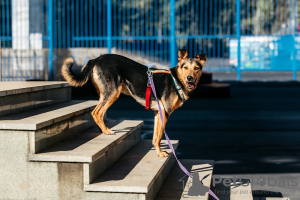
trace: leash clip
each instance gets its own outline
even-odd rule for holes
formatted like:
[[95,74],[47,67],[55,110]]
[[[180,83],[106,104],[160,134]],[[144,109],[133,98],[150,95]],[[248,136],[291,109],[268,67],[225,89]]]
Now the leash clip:
[[152,77],[153,75],[152,71],[149,69],[148,69],[147,73],[148,77]]

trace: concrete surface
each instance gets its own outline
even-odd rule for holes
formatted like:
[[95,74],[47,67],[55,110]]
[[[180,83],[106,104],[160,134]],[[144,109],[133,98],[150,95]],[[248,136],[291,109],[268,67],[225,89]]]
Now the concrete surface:
[[[134,134],[136,130],[140,129],[143,122],[141,121],[122,121],[116,123],[110,127],[115,133],[114,135],[109,135],[101,134],[96,126],[66,141],[60,143],[39,153],[29,155],[29,161],[38,161],[61,162],[93,162],[100,157],[110,149],[114,148],[118,148],[118,144],[127,139],[127,135]],[[127,150],[130,148],[128,146]]]
[[[206,193],[201,196],[200,195],[196,196],[191,196],[187,194],[193,183],[192,179],[186,175],[180,168],[176,161],[174,165],[168,176],[164,182],[155,199],[158,200],[174,200],[185,199],[190,200],[188,199],[208,200],[208,193]],[[199,182],[202,178],[203,185],[210,188],[213,169],[213,160],[198,160],[180,159],[181,162],[192,175],[196,171],[199,175]]]
[[[1,195],[0,199],[16,199],[25,200],[30,199],[45,200],[86,199],[120,199],[124,200],[129,199],[146,199],[146,194],[127,194],[117,193],[113,194],[94,192],[85,192],[83,187],[86,173],[84,169],[86,164],[80,163],[41,162],[29,162],[28,155],[30,151],[29,146],[30,131],[11,131],[0,131],[0,161],[1,165],[0,172],[0,191]],[[112,162],[120,152],[125,154],[126,148],[112,148],[112,151],[105,156]],[[133,141],[131,144],[123,141],[119,141],[119,145],[133,145]],[[136,137],[130,138],[133,135],[137,136],[133,132],[128,138],[132,141],[137,139]],[[160,177],[155,177],[159,180],[164,180]],[[94,164],[97,160],[93,162],[95,168],[98,166]],[[149,149],[147,147],[143,146],[143,148]],[[104,163],[95,163],[104,165]],[[93,173],[96,171],[90,171]]]
[[98,102],[96,101],[70,101],[64,103],[52,105],[47,107],[37,109],[12,115],[0,117],[0,129],[9,130],[37,130],[51,125],[70,118],[77,115],[81,114],[85,112],[92,111]]
[[251,183],[245,186],[244,186],[242,181],[235,181],[235,183],[230,185],[230,200],[253,200],[251,185]]
[[67,82],[57,81],[27,81],[23,81],[21,82],[0,82],[0,96],[4,96],[18,94],[32,92],[50,89],[66,87],[69,87],[69,84]]
[[[0,85],[1,92],[5,96],[0,96],[0,116],[2,116],[17,113],[34,109],[53,104],[72,100],[71,99],[71,88],[65,85],[65,83],[50,84],[43,86],[39,82],[38,86],[35,82],[21,82],[17,84],[13,82],[12,85],[8,83],[0,82],[1,86]],[[6,95],[7,92],[10,95]],[[24,87],[28,86],[29,88]]]
[[[139,193],[144,194],[146,198],[152,199],[158,191],[160,187],[168,173],[174,163],[174,157],[170,154],[169,157],[165,157],[161,158],[157,156],[156,150],[152,147],[152,140],[143,140],[124,155],[102,175],[90,184],[84,187],[85,191],[93,191],[113,193]],[[162,141],[161,145],[162,149],[170,153],[171,151],[168,147],[167,141]],[[175,150],[176,149],[179,141],[172,141]]]

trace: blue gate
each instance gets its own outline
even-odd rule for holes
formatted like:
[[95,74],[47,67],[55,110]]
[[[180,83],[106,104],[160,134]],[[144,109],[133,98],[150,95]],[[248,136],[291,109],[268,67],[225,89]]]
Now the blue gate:
[[293,71],[293,79],[296,79],[296,72],[300,63],[300,27],[298,15],[300,3],[296,0],[155,0],[0,0],[0,77],[1,81],[24,80],[61,80],[60,68],[65,58],[70,56],[74,57],[77,71],[89,60],[105,53],[114,53],[123,55],[149,66],[164,68],[174,67],[177,63],[177,49],[186,48],[191,56],[201,52],[207,53],[209,58],[205,69],[212,71],[237,71],[237,79],[241,79],[241,71],[252,70]]

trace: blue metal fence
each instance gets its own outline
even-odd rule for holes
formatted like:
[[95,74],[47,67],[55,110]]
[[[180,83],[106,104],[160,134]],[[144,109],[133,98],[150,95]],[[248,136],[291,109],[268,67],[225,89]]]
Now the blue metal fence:
[[300,3],[296,0],[154,0],[0,0],[0,78],[4,81],[29,79],[56,80],[61,79],[59,69],[66,57],[74,56],[77,70],[90,59],[105,53],[115,53],[123,55],[150,66],[165,67],[175,67],[177,62],[177,49],[186,48],[191,56],[201,52],[208,54],[209,59],[205,68],[211,71],[225,71],[232,70],[237,71],[237,79],[241,79],[241,71],[248,70],[258,70],[293,71],[293,78],[296,79],[296,73],[299,68],[300,52],[300,22],[298,18]]

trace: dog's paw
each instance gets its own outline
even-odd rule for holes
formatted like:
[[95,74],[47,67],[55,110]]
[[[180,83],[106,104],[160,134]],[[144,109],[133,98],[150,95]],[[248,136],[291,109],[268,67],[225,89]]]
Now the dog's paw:
[[168,157],[169,155],[166,151],[162,151],[158,153],[158,157]]
[[104,132],[103,133],[107,135],[111,135],[115,134],[114,131],[110,130],[112,129],[108,129]]

